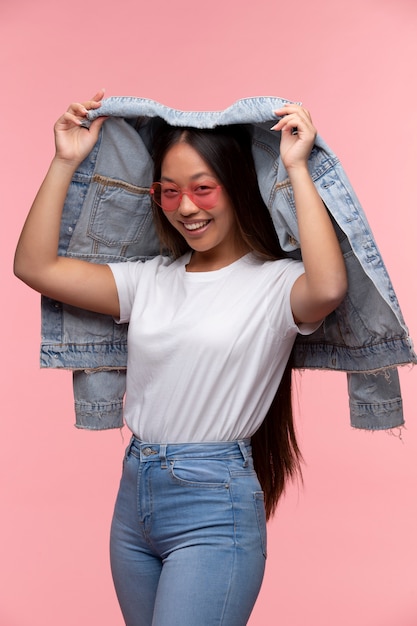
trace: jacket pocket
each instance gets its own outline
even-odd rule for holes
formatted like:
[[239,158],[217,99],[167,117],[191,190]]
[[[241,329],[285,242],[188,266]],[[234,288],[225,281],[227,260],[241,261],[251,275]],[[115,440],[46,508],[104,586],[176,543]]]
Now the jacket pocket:
[[121,180],[113,179],[100,175],[94,175],[92,184],[96,187],[88,227],[88,237],[107,247],[123,247],[139,242],[153,226],[150,197],[148,188],[136,186]]

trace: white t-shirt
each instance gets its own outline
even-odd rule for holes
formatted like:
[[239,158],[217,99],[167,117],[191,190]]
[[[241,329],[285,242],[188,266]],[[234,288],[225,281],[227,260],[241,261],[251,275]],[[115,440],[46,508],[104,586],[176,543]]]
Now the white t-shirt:
[[139,439],[152,443],[161,443],[229,441],[251,436],[261,424],[274,397],[297,333],[309,334],[318,326],[295,325],[290,305],[290,293],[294,282],[304,271],[302,263],[290,260],[261,261],[250,253],[228,266],[216,271],[204,272],[187,272],[185,267],[191,258],[189,253],[174,261],[160,255],[151,261],[110,264],[117,286],[120,304],[120,322],[129,322],[127,382],[125,417],[127,425]]

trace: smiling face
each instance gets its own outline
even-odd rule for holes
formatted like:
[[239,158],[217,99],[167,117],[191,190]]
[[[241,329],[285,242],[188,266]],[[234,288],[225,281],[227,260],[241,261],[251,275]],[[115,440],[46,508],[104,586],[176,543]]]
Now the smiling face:
[[[165,217],[176,230],[183,236],[187,243],[194,252],[189,268],[201,266],[213,269],[218,269],[227,265],[236,260],[247,252],[247,247],[240,237],[233,208],[230,200],[224,189],[220,188],[216,204],[209,210],[204,210],[198,207],[187,194],[183,193],[179,207],[173,211],[164,211]],[[214,181],[219,184],[213,171],[202,158],[196,150],[187,143],[181,141],[171,147],[166,153],[162,162],[161,177],[161,182],[174,183],[183,190],[190,189],[198,192],[200,184],[210,181]]]

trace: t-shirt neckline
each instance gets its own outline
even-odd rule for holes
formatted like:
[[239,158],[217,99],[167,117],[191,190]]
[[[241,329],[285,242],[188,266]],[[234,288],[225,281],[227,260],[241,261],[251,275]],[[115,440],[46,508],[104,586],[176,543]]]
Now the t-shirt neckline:
[[188,272],[186,269],[187,264],[189,263],[192,255],[192,250],[183,256],[182,270],[187,280],[194,281],[215,279],[229,273],[239,265],[246,261],[250,257],[252,256],[252,252],[250,251],[229,264],[216,270],[204,271],[195,271]]

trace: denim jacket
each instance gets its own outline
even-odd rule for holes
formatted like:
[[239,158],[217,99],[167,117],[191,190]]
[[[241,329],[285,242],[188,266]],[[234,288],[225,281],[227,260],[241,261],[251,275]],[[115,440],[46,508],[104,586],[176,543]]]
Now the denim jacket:
[[[291,258],[300,258],[299,236],[293,192],[279,154],[280,134],[269,129],[278,120],[272,112],[290,101],[272,97],[258,97],[239,100],[223,111],[181,112],[148,99],[129,97],[112,97],[105,100],[99,110],[89,112],[89,123],[99,115],[109,116],[101,131],[97,144],[75,173],[68,192],[63,212],[59,248],[59,254],[101,263],[149,259],[159,253],[159,244],[153,225],[148,190],[152,181],[153,165],[150,154],[153,138],[162,119],[172,125],[204,128],[237,123],[251,124],[253,132],[253,152],[261,194],[270,211],[283,249]],[[394,428],[403,424],[402,404],[397,365],[417,362],[416,356],[391,282],[363,211],[340,163],[321,137],[317,136],[309,161],[309,169],[315,185],[331,216],[344,255],[349,281],[348,293],[340,305],[311,336],[298,336],[294,348],[294,364],[297,368],[347,371],[351,425],[355,427],[373,430]],[[118,325],[109,317],[82,310],[42,297],[42,328],[41,367],[73,369],[76,424],[80,428],[99,429],[119,427],[124,423],[122,418],[127,348],[127,325]]]

